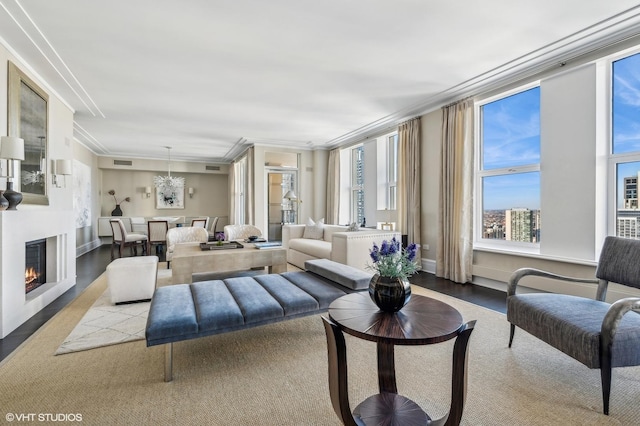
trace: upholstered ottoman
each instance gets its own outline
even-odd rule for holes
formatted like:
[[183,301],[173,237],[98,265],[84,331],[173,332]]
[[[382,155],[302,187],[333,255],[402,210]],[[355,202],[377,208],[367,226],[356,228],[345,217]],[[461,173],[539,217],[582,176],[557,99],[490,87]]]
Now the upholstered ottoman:
[[106,267],[107,281],[110,292],[111,302],[115,304],[120,303],[147,300],[151,299],[155,290],[157,278],[158,262],[159,260],[157,256],[141,256],[137,257],[117,258]]

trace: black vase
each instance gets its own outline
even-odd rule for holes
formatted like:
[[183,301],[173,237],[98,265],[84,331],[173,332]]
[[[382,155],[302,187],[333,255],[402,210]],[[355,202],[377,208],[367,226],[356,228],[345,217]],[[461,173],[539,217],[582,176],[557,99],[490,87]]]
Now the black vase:
[[7,182],[7,187],[6,191],[4,191],[3,195],[7,200],[9,204],[8,205],[7,210],[17,210],[17,205],[21,203],[23,199],[23,195],[19,192],[13,190],[13,182]]
[[3,196],[3,192],[5,191],[0,191],[0,211],[5,210],[8,208],[9,204],[8,200]]
[[111,216],[122,216],[123,214],[122,210],[121,209],[119,204],[116,204],[115,209],[111,212]]
[[405,306],[409,301],[411,297],[411,289],[409,281],[406,279],[399,278],[383,277],[376,273],[372,278],[369,285],[369,294],[372,300],[378,307],[381,311],[393,313],[397,312]]

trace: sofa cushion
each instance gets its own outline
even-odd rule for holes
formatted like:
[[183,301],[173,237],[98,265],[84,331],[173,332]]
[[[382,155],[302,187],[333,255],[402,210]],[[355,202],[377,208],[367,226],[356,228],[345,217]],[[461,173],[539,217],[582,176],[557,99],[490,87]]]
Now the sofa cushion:
[[320,240],[323,238],[324,230],[324,217],[316,222],[309,218],[305,227],[303,238]]
[[367,289],[373,275],[372,273],[368,273],[356,268],[326,259],[310,260],[305,262],[305,269],[348,288],[355,290],[362,290]]
[[327,241],[311,239],[301,238],[289,240],[289,249],[298,251],[317,258],[323,258],[328,259],[331,257],[332,243]]

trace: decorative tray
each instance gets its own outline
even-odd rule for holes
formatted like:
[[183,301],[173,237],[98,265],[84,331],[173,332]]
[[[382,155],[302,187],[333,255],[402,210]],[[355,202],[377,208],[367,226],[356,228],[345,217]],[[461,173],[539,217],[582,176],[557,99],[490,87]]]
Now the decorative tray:
[[222,242],[221,245],[214,241],[215,242],[200,243],[201,250],[220,250],[235,249],[239,249],[245,247],[240,243],[235,241],[227,242]]

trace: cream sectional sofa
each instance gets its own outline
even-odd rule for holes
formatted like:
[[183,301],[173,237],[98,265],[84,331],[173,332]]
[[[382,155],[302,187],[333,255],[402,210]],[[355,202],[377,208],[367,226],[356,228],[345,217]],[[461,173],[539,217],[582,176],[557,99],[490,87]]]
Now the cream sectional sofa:
[[400,232],[384,231],[370,229],[348,232],[347,226],[335,225],[324,225],[322,239],[303,238],[306,225],[284,225],[282,231],[282,246],[287,249],[287,262],[304,270],[304,261],[318,259],[327,259],[367,271],[366,267],[370,262],[369,251],[372,247],[374,242],[379,245],[384,239],[389,240],[394,237],[400,240]]

